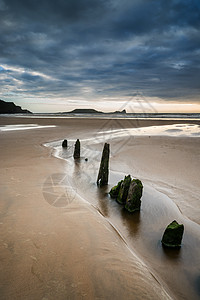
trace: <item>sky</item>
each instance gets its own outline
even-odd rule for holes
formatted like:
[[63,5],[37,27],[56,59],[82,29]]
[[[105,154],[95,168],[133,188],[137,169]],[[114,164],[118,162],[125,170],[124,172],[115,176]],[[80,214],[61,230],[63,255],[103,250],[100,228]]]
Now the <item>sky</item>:
[[21,106],[34,112],[50,112],[69,111],[75,108],[92,108],[104,111],[112,111],[125,109],[129,112],[200,112],[200,0],[194,0],[27,0],[0,0],[0,99],[7,101],[12,101]]

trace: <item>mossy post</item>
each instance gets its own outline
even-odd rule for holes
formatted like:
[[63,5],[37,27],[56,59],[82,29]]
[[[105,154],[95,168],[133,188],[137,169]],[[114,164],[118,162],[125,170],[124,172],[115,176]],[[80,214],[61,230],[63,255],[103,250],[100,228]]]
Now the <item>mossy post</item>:
[[162,238],[162,244],[167,247],[181,247],[181,243],[184,230],[184,225],[182,224],[177,224],[179,223],[175,220],[169,224],[165,230],[165,231]]
[[126,201],[128,194],[129,189],[131,181],[131,177],[129,174],[127,177],[126,175],[120,186],[119,191],[117,198],[117,202],[122,205],[126,203]]
[[130,184],[130,185],[127,198],[126,201],[125,208],[130,212],[132,212],[140,210],[141,202],[141,200],[143,188],[142,182],[138,179],[133,179]]
[[101,160],[100,167],[97,180],[97,185],[100,186],[100,187],[108,184],[109,167],[109,163],[110,145],[107,143],[105,143],[104,146]]
[[73,157],[75,158],[73,159],[76,159],[80,158],[80,142],[78,138],[75,144],[74,153]]
[[119,193],[120,188],[123,181],[122,179],[119,183],[118,181],[118,184],[111,189],[109,193],[111,198],[115,198],[116,199]]
[[66,139],[64,139],[62,143],[62,147],[66,148],[68,145],[68,143]]
[[111,189],[109,193],[111,198],[115,198],[118,203],[124,205],[125,209],[132,213],[140,210],[142,193],[143,191],[143,186],[142,182],[138,179],[131,179],[130,175],[126,176],[125,176],[124,180],[122,180],[115,186]]

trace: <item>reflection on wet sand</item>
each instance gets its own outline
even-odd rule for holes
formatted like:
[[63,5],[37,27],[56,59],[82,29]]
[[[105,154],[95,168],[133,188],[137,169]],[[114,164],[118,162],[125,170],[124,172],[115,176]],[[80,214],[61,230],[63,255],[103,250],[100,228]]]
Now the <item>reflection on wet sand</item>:
[[135,212],[133,218],[133,215],[125,210],[126,209],[121,209],[121,215],[123,222],[124,225],[127,229],[129,233],[129,235],[130,239],[133,235],[135,240],[136,240],[140,233],[140,222],[141,216],[139,211]]
[[173,249],[162,246],[163,252],[163,253],[166,257],[166,259],[170,259],[169,260],[178,262],[181,261],[181,254],[182,250],[180,246],[180,248],[177,248]]
[[99,208],[101,213],[106,217],[109,217],[110,214],[109,213],[108,198],[107,187],[102,187],[97,189],[98,205]]

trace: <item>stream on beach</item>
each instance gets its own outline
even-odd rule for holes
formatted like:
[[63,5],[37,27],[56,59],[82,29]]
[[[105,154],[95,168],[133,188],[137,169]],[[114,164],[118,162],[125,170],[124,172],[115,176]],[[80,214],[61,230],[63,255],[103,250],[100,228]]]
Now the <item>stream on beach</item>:
[[[128,175],[125,163],[121,168],[116,171],[115,164],[115,153],[118,152],[118,158],[122,148],[125,147],[131,134],[136,136],[145,135],[149,136],[158,135],[170,135],[175,137],[179,135],[192,136],[197,139],[200,135],[200,130],[198,125],[185,125],[161,126],[154,126],[146,128],[127,130],[121,130],[103,131],[94,136],[85,139],[81,139],[81,158],[77,160],[73,159],[74,144],[76,140],[68,139],[68,148],[61,148],[62,141],[55,141],[44,145],[53,148],[53,155],[57,157],[65,160],[65,176],[62,174],[54,174],[51,179],[52,185],[48,184],[46,189],[44,189],[44,197],[48,200],[50,204],[60,208],[67,207],[77,194],[85,201],[89,203],[103,215],[114,228],[128,246],[130,250],[135,252],[153,272],[159,282],[166,285],[178,299],[200,299],[200,225],[192,221],[182,214],[178,207],[166,193],[162,193],[150,179],[140,178],[144,185],[141,208],[140,212],[130,214],[114,200],[110,198],[108,193],[112,187],[126,175]],[[175,219],[179,223],[184,224],[184,233],[182,243],[181,249],[168,249],[162,247],[161,240],[164,231],[167,225]],[[97,188],[96,181],[104,142],[109,142],[112,140],[111,146],[110,165],[109,182],[108,186],[101,188]],[[52,197],[60,186],[65,187],[65,195],[58,195],[58,198]],[[134,168],[130,175],[134,178]],[[131,157],[127,157],[127,166],[130,158]]]

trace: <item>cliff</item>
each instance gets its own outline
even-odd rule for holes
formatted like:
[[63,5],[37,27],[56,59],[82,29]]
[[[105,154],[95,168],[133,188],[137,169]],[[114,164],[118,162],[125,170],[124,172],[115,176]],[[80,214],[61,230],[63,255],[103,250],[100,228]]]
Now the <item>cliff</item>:
[[31,114],[33,113],[25,109],[23,109],[19,106],[17,106],[12,102],[6,102],[2,100],[0,100],[0,114]]

